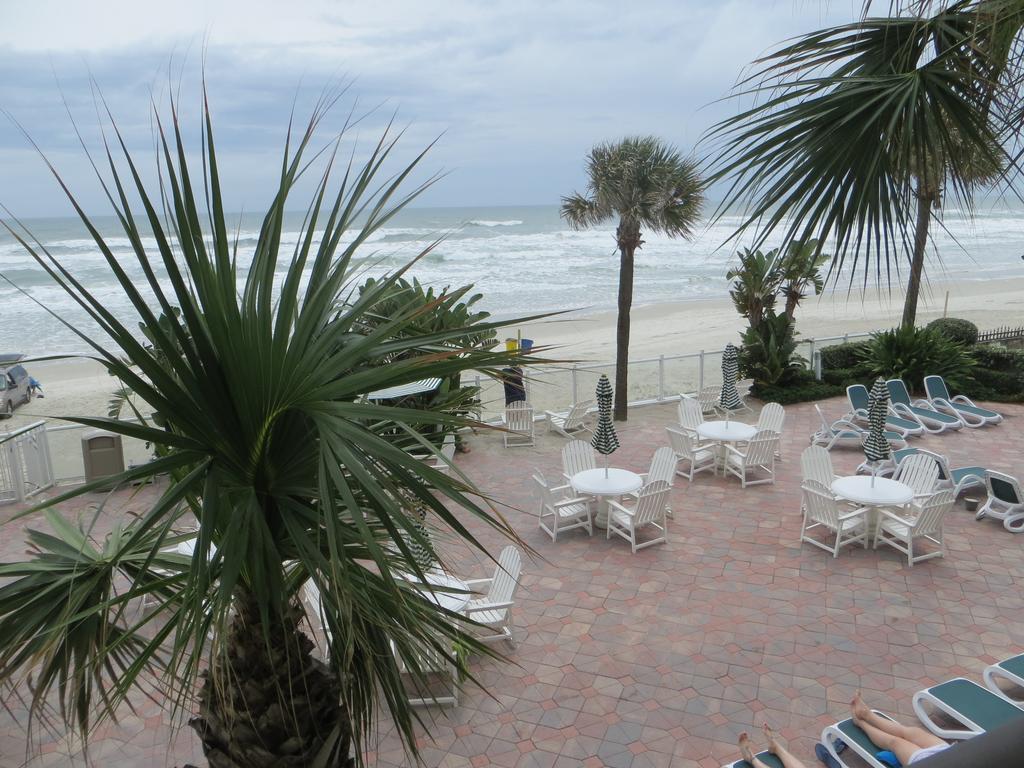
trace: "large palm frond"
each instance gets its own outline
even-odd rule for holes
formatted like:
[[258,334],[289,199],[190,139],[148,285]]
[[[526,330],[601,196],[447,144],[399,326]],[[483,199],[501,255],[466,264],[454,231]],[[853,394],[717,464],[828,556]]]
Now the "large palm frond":
[[[972,172],[959,148],[965,141],[992,155],[1005,154],[999,140],[1006,115],[1001,78],[1007,75],[1008,38],[1015,37],[1024,21],[1024,3],[1001,0],[962,0],[928,15],[871,18],[805,35],[757,62],[757,70],[739,85],[739,95],[755,99],[754,105],[715,125],[707,135],[714,180],[728,184],[716,216],[735,206],[743,206],[744,219],[735,236],[752,230],[755,248],[773,234],[782,246],[815,238],[830,242],[836,252],[831,267],[833,275],[846,266],[882,280],[899,254],[909,252],[915,209],[910,169],[935,151],[947,159],[947,184],[950,194],[965,206],[971,206]],[[1001,157],[991,157],[988,164],[1000,165]]]
[[[331,639],[328,662],[341,687],[344,718],[353,726],[357,759],[381,699],[414,751],[413,722],[400,675],[402,666],[417,672],[416,648],[427,643],[451,655],[455,646],[482,650],[459,620],[410,587],[401,574],[420,574],[410,548],[425,543],[419,516],[408,509],[410,499],[429,510],[435,522],[477,549],[483,549],[468,527],[471,518],[512,537],[508,523],[467,482],[431,468],[405,450],[414,442],[430,450],[429,428],[463,426],[468,420],[456,413],[376,405],[359,397],[373,390],[474,369],[487,374],[534,359],[458,339],[495,337],[494,330],[513,321],[424,330],[419,321],[423,305],[399,306],[386,321],[364,322],[406,270],[384,277],[360,293],[353,283],[353,260],[369,239],[433,180],[403,192],[424,154],[393,173],[387,170],[398,138],[388,129],[360,162],[334,163],[345,133],[311,159],[310,146],[334,100],[320,102],[304,130],[289,134],[276,187],[248,266],[229,232],[209,104],[204,98],[201,180],[194,175],[174,103],[169,124],[158,114],[160,192],[151,192],[112,119],[97,172],[146,283],[137,286],[55,170],[54,174],[134,309],[147,338],[137,338],[128,319],[117,316],[16,220],[7,229],[104,332],[96,339],[69,325],[100,363],[134,393],[144,421],[69,415],[67,419],[157,445],[158,458],[108,481],[81,486],[39,506],[48,508],[88,491],[168,474],[170,479],[160,499],[106,543],[94,544],[51,512],[64,544],[36,533],[40,547],[60,548],[64,561],[83,560],[86,567],[65,567],[44,552],[26,562],[2,566],[15,581],[0,590],[0,626],[19,625],[22,631],[0,633],[0,680],[17,685],[35,668],[34,711],[42,711],[56,684],[67,722],[86,732],[123,703],[134,687],[149,688],[151,671],[159,669],[173,705],[191,712],[200,671],[207,666],[215,688],[232,684],[226,661],[232,615],[259,615],[262,628],[288,626],[300,587],[309,579],[317,586]],[[318,157],[323,164],[294,250],[281,246],[290,191]],[[147,635],[131,624],[122,630],[127,601],[144,595],[170,609]],[[186,513],[197,525],[195,555],[171,570],[165,553]],[[345,764],[349,747],[345,736],[322,734],[324,765]],[[114,572],[129,582],[126,591],[113,589]]]

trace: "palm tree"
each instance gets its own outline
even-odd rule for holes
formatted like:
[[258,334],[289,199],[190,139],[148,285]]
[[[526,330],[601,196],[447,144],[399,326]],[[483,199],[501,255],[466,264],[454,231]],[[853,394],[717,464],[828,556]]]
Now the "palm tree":
[[728,271],[726,275],[727,279],[734,281],[730,291],[730,295],[738,312],[747,319],[751,328],[757,329],[768,313],[774,310],[779,287],[778,250],[773,250],[766,253],[759,250],[743,248],[737,254],[740,260],[739,266]]
[[614,418],[619,421],[627,419],[628,355],[635,251],[643,245],[642,228],[675,236],[690,237],[699,218],[704,198],[704,186],[694,161],[682,157],[677,150],[653,136],[628,138],[595,146],[587,157],[588,195],[574,194],[562,199],[561,215],[573,228],[580,229],[593,226],[617,216],[616,243],[620,253],[618,300]]
[[[916,201],[916,216],[911,264],[901,324],[906,327],[914,327],[916,320],[916,313],[922,278],[930,223],[935,213],[941,207],[943,189],[947,167],[952,164],[938,151],[932,151],[925,154],[920,163],[914,161],[908,169],[914,180],[913,196]],[[972,144],[962,144],[957,147],[957,163],[965,185],[971,188],[993,181],[1003,171],[1004,165],[999,160],[999,147],[990,147],[980,152]]]
[[714,126],[707,137],[714,172],[710,180],[729,184],[717,216],[738,205],[745,207],[745,218],[735,235],[753,230],[755,248],[772,234],[786,245],[814,238],[836,244],[829,272],[836,276],[846,264],[865,277],[890,280],[893,258],[912,252],[916,225],[928,208],[916,199],[913,169],[925,167],[927,156],[942,157],[946,194],[970,209],[977,161],[961,149],[969,145],[986,167],[999,167],[1007,156],[999,138],[1020,132],[1016,99],[1021,50],[1015,43],[1024,24],[1023,0],[956,0],[948,3],[912,2],[913,12],[873,18],[808,34],[757,61],[755,71],[740,85],[740,92],[756,103]]
[[790,321],[794,320],[796,310],[811,288],[816,296],[824,290],[824,279],[819,270],[830,258],[828,254],[821,253],[818,239],[812,239],[806,242],[791,242],[779,266],[780,292],[785,299],[784,312]]
[[[429,509],[432,524],[481,549],[465,525],[472,518],[511,537],[515,535],[466,480],[448,477],[411,456],[410,449],[437,451],[426,428],[465,425],[466,419],[444,410],[385,407],[362,401],[359,394],[432,376],[446,378],[472,368],[490,373],[531,360],[483,344],[455,344],[469,334],[487,336],[499,323],[425,330],[422,305],[392,303],[388,322],[367,322],[369,312],[392,292],[404,269],[359,292],[352,263],[363,244],[426,186],[399,193],[423,156],[382,180],[397,140],[385,133],[361,163],[347,162],[334,181],[333,156],[346,135],[312,157],[309,146],[333,100],[319,104],[304,131],[288,138],[279,178],[247,270],[243,267],[224,207],[210,111],[205,98],[199,193],[173,101],[170,131],[157,113],[160,145],[159,194],[152,193],[117,131],[95,166],[121,228],[146,281],[137,286],[67,187],[56,177],[137,313],[147,344],[16,221],[7,228],[105,333],[97,339],[66,323],[104,366],[133,392],[140,423],[116,418],[67,417],[72,420],[156,445],[155,459],[109,480],[83,485],[42,504],[50,530],[30,530],[28,559],[0,565],[0,681],[19,688],[28,681],[33,722],[52,714],[85,737],[137,690],[162,693],[176,713],[198,711],[192,722],[211,766],[350,766],[363,763],[362,745],[383,705],[412,752],[414,723],[400,669],[425,682],[418,649],[428,646],[461,667],[464,651],[485,651],[463,622],[412,588],[402,574],[419,575],[412,549],[429,546],[417,509]],[[168,479],[159,500],[103,537],[64,518],[55,506],[77,495],[165,475]],[[281,253],[289,193],[319,156],[322,166],[293,252]],[[308,582],[317,588],[329,646],[324,663],[312,657],[299,596]],[[172,547],[194,537],[194,557],[176,555]],[[139,613],[139,598],[156,604],[158,610]]]

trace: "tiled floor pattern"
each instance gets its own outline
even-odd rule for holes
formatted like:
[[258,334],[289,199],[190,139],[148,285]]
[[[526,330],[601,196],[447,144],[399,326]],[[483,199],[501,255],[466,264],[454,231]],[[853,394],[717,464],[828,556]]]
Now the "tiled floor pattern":
[[[457,464],[499,503],[534,555],[528,560],[515,614],[518,646],[508,650],[511,663],[477,659],[472,669],[488,692],[469,687],[455,709],[428,709],[420,745],[426,766],[586,767],[718,766],[734,757],[737,733],[770,721],[808,763],[822,726],[845,715],[854,690],[862,688],[868,701],[911,720],[910,695],[923,686],[960,674],[979,680],[983,665],[1024,648],[1024,592],[1018,587],[1024,572],[1024,536],[1015,537],[993,522],[976,522],[959,501],[947,523],[947,556],[909,568],[895,551],[848,550],[835,559],[817,549],[799,545],[799,455],[818,422],[811,405],[788,406],[783,455],[775,485],[740,489],[738,481],[702,474],[691,484],[679,478],[673,491],[669,542],[631,555],[627,542],[571,530],[554,545],[536,526],[529,473],[536,467],[557,478],[562,438],[541,434],[535,448],[502,449],[500,434],[482,432],[471,439],[472,452],[458,455]],[[141,701],[136,712],[103,730],[90,745],[90,757],[111,767],[204,764],[189,729],[174,737],[169,720],[154,703]],[[913,442],[948,455],[954,466],[977,463],[1024,476],[1024,407],[1004,406],[1008,419],[998,427],[923,438]],[[643,472],[656,448],[665,443],[663,426],[674,419],[674,404],[632,410],[612,464]],[[25,764],[24,708],[14,699],[0,715],[0,768]],[[411,765],[385,719],[368,758],[380,768]],[[31,766],[80,765],[83,760],[74,745],[45,740],[31,760]],[[0,528],[0,557],[7,560],[24,548],[20,522]],[[862,458],[856,450],[835,449],[832,458],[839,472],[852,471]],[[825,413],[838,418],[844,405],[838,400],[824,402]],[[151,490],[139,498],[119,501],[124,509],[141,508]],[[495,552],[504,542],[473,526]],[[482,563],[473,575],[486,575]]]

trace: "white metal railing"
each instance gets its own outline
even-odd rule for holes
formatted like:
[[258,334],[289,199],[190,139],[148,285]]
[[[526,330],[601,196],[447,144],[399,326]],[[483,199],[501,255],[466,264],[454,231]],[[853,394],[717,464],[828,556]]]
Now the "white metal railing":
[[39,421],[9,433],[0,434],[0,504],[18,503],[54,485],[55,479],[45,421]]
[[[721,383],[721,350],[702,351],[677,355],[663,355],[629,361],[629,406],[637,406],[676,400],[680,394],[693,394],[707,385]],[[614,381],[614,361],[560,366],[540,366],[530,369],[528,396],[536,412],[565,410],[583,399],[590,399],[600,374],[605,373]],[[824,347],[870,337],[871,331],[824,337],[812,337],[798,341],[797,353],[808,361],[817,378],[821,376],[820,352]],[[480,388],[484,421],[492,421],[499,417],[505,403],[501,383],[478,373],[473,383]]]

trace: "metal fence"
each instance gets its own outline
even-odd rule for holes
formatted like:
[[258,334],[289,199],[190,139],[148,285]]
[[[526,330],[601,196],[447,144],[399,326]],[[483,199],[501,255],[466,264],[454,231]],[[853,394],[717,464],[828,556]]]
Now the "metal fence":
[[1013,327],[1005,326],[1003,327],[979,333],[977,342],[983,343],[1024,340],[1024,327]]
[[15,431],[0,435],[0,504],[19,503],[54,485],[56,481],[45,421],[38,421]]
[[[703,351],[679,355],[665,355],[628,361],[629,405],[642,405],[678,399],[680,394],[691,394],[706,386],[722,384],[721,350]],[[592,399],[599,376],[604,373],[614,382],[614,362],[530,368],[527,385],[528,399],[538,415],[545,410],[563,411],[580,401]],[[820,350],[830,346],[871,337],[869,332],[803,339],[798,343],[797,354],[803,358],[820,379]],[[500,381],[478,374],[473,382],[481,389],[482,417],[485,421],[499,421],[505,405],[503,387]]]

